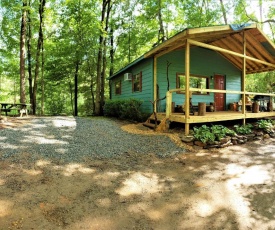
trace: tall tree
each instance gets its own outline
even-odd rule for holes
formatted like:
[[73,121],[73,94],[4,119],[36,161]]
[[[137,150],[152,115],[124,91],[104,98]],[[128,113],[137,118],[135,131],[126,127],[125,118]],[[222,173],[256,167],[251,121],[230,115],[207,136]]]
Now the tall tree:
[[221,8],[223,15],[225,25],[226,24],[228,24],[227,19],[227,17],[225,7],[223,1],[224,0],[220,0]]
[[32,42],[32,28],[31,11],[31,0],[28,0],[28,4],[27,19],[27,38],[26,36],[27,42],[27,52],[28,70],[29,88],[29,99],[31,103],[33,99],[33,85],[32,68],[32,56],[31,52],[32,50],[31,46]]
[[112,7],[111,0],[102,0],[101,19],[101,28],[102,32],[100,33],[99,40],[99,45],[97,59],[97,68],[96,89],[96,96],[95,109],[94,114],[97,115],[103,115],[104,90],[103,84],[104,86],[105,82],[105,74],[106,66],[105,64],[104,55],[106,47],[106,42],[107,30],[109,21],[109,17],[110,13]]
[[40,64],[40,56],[42,48],[43,40],[43,24],[44,10],[46,2],[46,0],[40,0],[39,7],[39,32],[37,44],[36,56],[36,60],[34,80],[32,95],[33,96],[32,100],[33,112],[34,116],[36,113],[37,101],[37,88],[39,72]]
[[21,24],[20,43],[20,102],[22,103],[26,103],[26,99],[25,82],[25,51],[26,35],[26,31],[27,25],[26,27],[27,11],[27,1],[25,0],[23,0],[22,13]]

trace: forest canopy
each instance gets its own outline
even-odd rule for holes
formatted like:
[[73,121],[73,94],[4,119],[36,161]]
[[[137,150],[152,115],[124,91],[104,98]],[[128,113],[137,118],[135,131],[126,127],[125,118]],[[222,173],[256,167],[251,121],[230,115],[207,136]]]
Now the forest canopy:
[[[0,97],[0,101],[21,102],[27,102],[32,104],[34,114],[59,114],[63,113],[77,115],[102,115],[104,102],[109,98],[109,85],[106,79],[118,70],[134,60],[147,51],[186,28],[226,24],[254,22],[259,24],[272,41],[275,42],[275,0],[142,0],[19,0],[0,1]],[[275,92],[275,72],[271,73],[252,75],[248,78],[249,91],[258,91]]]

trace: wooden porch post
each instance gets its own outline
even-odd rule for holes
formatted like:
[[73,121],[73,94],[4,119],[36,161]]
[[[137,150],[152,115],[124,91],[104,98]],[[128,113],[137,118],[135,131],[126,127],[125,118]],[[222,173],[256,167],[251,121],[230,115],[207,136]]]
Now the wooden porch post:
[[186,41],[185,58],[185,135],[188,135],[189,133],[189,127],[190,127],[188,122],[190,111],[190,100],[189,87],[190,69],[190,44],[188,38]]
[[[243,93],[242,98],[242,112],[245,116],[246,112],[246,99],[245,101],[246,97],[245,91],[246,85],[246,38],[245,31],[243,31],[243,56],[244,54],[243,59],[243,65],[242,69],[243,67],[242,74],[242,89],[241,89]],[[244,116],[243,123],[245,126],[246,121]]]
[[155,102],[154,105],[154,112],[157,112],[157,58],[158,57],[154,56],[154,60],[153,71],[154,72],[153,75],[153,86],[154,102]]

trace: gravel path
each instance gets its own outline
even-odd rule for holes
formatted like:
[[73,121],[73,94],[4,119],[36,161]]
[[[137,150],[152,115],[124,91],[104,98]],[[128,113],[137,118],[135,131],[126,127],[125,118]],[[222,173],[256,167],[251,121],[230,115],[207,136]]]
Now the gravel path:
[[15,128],[9,128],[0,130],[0,159],[11,159],[14,163],[18,161],[19,155],[25,154],[28,161],[35,161],[39,159],[51,160],[62,163],[73,162],[82,162],[89,158],[108,158],[118,156],[127,153],[145,154],[154,153],[161,157],[163,157],[186,151],[179,147],[167,137],[163,135],[141,135],[124,132],[116,122],[110,119],[104,118],[85,118],[63,117],[40,117],[31,119],[29,124]]

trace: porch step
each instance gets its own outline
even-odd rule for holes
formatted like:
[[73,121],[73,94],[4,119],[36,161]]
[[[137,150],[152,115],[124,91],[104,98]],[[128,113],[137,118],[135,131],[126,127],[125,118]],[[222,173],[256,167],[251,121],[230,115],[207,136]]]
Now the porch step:
[[157,127],[155,124],[155,117],[153,113],[147,120],[147,121],[143,123],[144,126],[154,129],[156,128],[157,131],[162,131],[166,130],[166,119],[167,121],[165,114],[157,114]]

